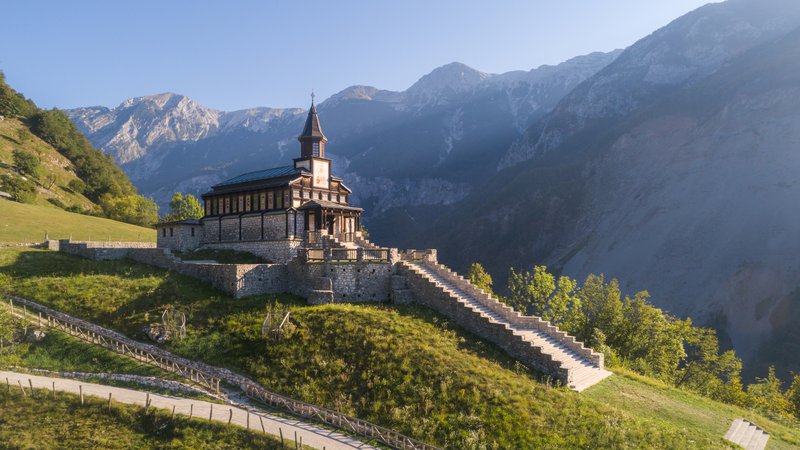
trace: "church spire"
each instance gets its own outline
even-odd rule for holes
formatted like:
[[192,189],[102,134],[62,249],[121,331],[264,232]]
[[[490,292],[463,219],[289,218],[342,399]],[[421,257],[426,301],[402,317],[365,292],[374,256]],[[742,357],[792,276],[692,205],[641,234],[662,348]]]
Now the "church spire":
[[324,158],[324,145],[327,139],[323,133],[321,127],[318,113],[314,101],[315,96],[312,90],[311,96],[312,100],[311,106],[305,124],[304,128],[301,134],[298,138],[301,144],[301,157],[305,157],[314,156]]

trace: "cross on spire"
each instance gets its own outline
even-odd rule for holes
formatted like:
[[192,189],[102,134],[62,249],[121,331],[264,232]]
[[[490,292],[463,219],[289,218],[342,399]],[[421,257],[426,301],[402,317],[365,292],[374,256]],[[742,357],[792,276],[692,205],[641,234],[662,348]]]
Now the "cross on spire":
[[311,94],[312,105],[314,104],[315,94],[313,89],[312,87]]

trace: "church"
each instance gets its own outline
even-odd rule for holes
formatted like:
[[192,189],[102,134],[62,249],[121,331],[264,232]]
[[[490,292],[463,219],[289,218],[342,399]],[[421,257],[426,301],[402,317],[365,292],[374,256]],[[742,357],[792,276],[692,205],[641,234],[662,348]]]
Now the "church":
[[285,263],[295,257],[304,244],[313,244],[325,236],[331,237],[342,243],[354,242],[359,234],[362,209],[349,204],[351,192],[342,179],[331,174],[331,160],[325,157],[327,139],[322,130],[319,116],[312,97],[312,103],[303,129],[299,137],[300,153],[291,165],[244,173],[212,186],[211,190],[201,195],[205,215],[198,221],[183,221],[159,224],[158,229],[159,246],[179,251],[193,250],[199,247],[247,251],[277,263]]

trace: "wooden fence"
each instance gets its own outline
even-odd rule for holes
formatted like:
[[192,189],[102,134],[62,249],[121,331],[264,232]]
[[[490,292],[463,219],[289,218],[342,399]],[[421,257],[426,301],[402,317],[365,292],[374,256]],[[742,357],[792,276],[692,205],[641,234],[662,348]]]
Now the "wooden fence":
[[[166,351],[139,343],[97,325],[89,323],[23,298],[11,296],[8,301],[12,314],[40,327],[45,326],[62,331],[85,341],[177,374],[214,392],[219,392],[220,380],[236,385],[249,397],[300,418],[313,419],[362,438],[373,439],[392,448],[406,450],[438,450],[437,448],[367,421],[349,416],[324,408],[306,403],[269,391],[250,379],[223,369],[201,363],[190,365],[185,360]],[[38,315],[28,312],[27,307],[36,310]]]

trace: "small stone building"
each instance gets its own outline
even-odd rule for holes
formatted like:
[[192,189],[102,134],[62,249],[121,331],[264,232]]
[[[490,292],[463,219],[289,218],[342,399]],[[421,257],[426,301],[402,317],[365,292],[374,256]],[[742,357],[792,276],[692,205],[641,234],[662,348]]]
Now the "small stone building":
[[184,220],[180,221],[165,222],[157,224],[157,247],[162,248],[168,248],[175,251],[182,252],[188,251],[196,249],[200,246],[202,230],[202,225],[200,221],[196,220]]

